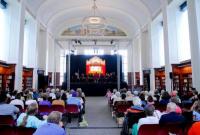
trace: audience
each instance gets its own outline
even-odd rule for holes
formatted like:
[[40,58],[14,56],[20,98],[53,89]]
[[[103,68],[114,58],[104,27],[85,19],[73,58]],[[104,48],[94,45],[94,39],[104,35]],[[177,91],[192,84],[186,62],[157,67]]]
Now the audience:
[[17,105],[19,105],[23,108],[21,109],[24,109],[24,103],[21,99],[21,93],[17,93],[15,99],[10,102],[10,104]]
[[36,103],[37,105],[37,101],[35,99],[34,101],[31,93],[30,92],[27,96],[27,101],[26,99],[25,105],[27,105],[27,106],[33,103]]
[[51,106],[51,102],[49,101],[48,100],[48,95],[45,93],[42,94],[43,101],[41,101],[40,100],[39,105],[46,105],[50,107]]
[[56,96],[56,100],[53,100],[52,105],[60,105],[64,107],[65,107],[65,102],[63,102],[67,99],[63,100],[62,100],[59,93],[57,93]]
[[38,105],[34,103],[30,104],[27,108],[27,109],[26,113],[21,113],[17,120],[17,126],[32,128],[37,128],[44,124],[46,121],[39,120],[35,115],[38,113]]
[[62,117],[62,114],[60,112],[54,111],[50,113],[47,119],[47,123],[42,125],[41,127],[37,129],[35,133],[32,135],[66,135],[66,131],[62,128],[63,125],[61,121]]
[[146,117],[145,118],[141,118],[138,122],[138,131],[140,127],[140,126],[144,124],[158,124],[159,122],[159,118],[155,116],[154,115],[155,107],[152,105],[147,105],[144,110],[146,115]]
[[177,107],[175,103],[171,102],[167,104],[166,114],[163,114],[160,119],[159,124],[163,124],[174,123],[184,123],[185,119],[183,116],[177,113],[176,114],[176,109]]
[[13,116],[14,119],[16,119],[17,117],[16,113],[17,115],[19,113],[19,109],[13,105],[11,104],[7,104],[7,96],[5,92],[0,92],[0,115],[9,115]]
[[200,101],[196,101],[198,102],[195,102],[191,108],[191,109],[193,112],[193,120],[196,121],[200,121]]
[[115,95],[117,96],[113,98],[113,104],[114,106],[116,101],[121,101],[122,99],[121,100],[121,96],[120,92],[116,92]]

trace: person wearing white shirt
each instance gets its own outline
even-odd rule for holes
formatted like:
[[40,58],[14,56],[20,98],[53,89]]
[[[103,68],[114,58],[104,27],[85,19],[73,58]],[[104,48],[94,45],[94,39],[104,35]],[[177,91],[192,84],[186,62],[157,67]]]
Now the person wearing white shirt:
[[15,105],[20,105],[24,110],[24,104],[22,100],[21,99],[21,94],[19,93],[17,93],[16,98],[10,102],[10,104]]
[[154,115],[155,107],[152,105],[148,105],[147,107],[146,105],[144,112],[145,110],[146,117],[144,118],[139,119],[138,124],[138,131],[139,129],[141,126],[141,125],[148,124],[158,124],[159,122],[159,118],[155,116]]
[[30,94],[27,95],[27,101],[26,99],[25,105],[27,105],[27,106],[33,103],[36,103],[37,105],[37,101],[32,99],[32,95]]

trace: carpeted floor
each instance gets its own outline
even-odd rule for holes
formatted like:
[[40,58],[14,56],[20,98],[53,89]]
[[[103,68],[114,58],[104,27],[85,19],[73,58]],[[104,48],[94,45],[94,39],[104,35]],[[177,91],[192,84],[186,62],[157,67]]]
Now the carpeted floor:
[[99,135],[119,135],[120,133],[121,128],[118,128],[118,126],[115,121],[111,116],[110,108],[108,106],[107,101],[105,97],[87,97],[86,106],[86,114],[84,115],[85,119],[88,123],[89,126],[86,128],[79,128],[78,126],[77,119],[74,119],[71,124],[67,124],[67,131],[69,135],[94,135],[92,134]]

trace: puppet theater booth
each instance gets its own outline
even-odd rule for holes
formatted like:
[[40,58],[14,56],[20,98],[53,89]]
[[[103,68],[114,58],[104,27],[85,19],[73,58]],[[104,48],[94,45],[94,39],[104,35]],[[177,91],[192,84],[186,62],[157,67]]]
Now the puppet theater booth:
[[[103,96],[105,95],[108,88],[112,89],[116,88],[117,90],[119,81],[121,85],[119,86],[124,87],[121,80],[122,80],[122,63],[121,56],[117,55],[103,55],[99,56],[91,55],[68,55],[67,57],[67,61],[68,61],[70,56],[70,89],[74,89],[81,88],[86,95],[89,96]],[[66,75],[66,79],[67,81],[67,77]]]

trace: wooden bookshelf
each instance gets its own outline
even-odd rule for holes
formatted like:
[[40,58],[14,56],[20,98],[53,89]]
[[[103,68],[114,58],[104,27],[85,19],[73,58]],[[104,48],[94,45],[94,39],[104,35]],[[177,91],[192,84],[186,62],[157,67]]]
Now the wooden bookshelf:
[[10,90],[10,91],[14,90],[14,86],[15,74],[15,64],[8,64],[5,62],[0,61],[0,90]]
[[24,90],[28,88],[32,88],[33,86],[33,68],[29,68],[23,67],[23,74],[22,89]]
[[136,85],[140,85],[140,72],[135,72],[135,75]]
[[155,69],[155,88],[158,89],[165,89],[165,68],[163,67],[159,68],[155,68],[154,71]]
[[192,86],[192,71],[191,62],[189,61],[185,61],[187,62],[183,62],[179,64],[172,64],[172,73],[173,79],[172,77],[173,81],[173,89],[175,90],[188,91]]
[[149,91],[150,89],[150,70],[143,70],[143,88],[145,91]]

